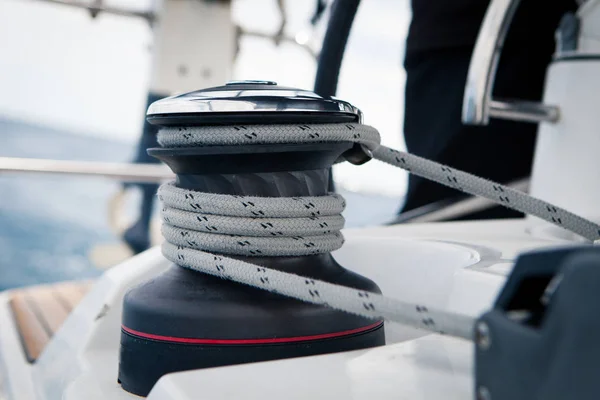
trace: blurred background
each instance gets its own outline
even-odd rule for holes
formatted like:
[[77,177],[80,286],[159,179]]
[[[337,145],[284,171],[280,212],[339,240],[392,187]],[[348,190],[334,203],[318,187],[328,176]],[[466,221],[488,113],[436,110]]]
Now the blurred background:
[[[132,162],[142,131],[148,93],[160,78],[153,67],[156,25],[143,18],[100,13],[92,18],[88,10],[55,3],[68,0],[0,0],[0,157],[15,157],[122,162]],[[111,221],[111,208],[122,185],[104,178],[16,173],[0,174],[0,289],[37,283],[96,276],[105,268],[125,257],[120,232]],[[242,0],[220,1],[196,0],[169,0],[196,2],[206,10],[206,19],[182,31],[178,41],[195,34],[199,39],[199,51],[191,56],[204,65],[197,78],[190,80],[205,86],[218,86],[228,80],[254,79],[275,81],[281,85],[313,90],[316,69],[316,59],[328,20],[328,7],[314,26],[310,20],[315,15],[316,2],[307,0]],[[361,2],[350,36],[340,74],[337,97],[353,103],[364,112],[365,122],[381,131],[383,144],[404,150],[402,134],[404,81],[403,48],[410,17],[409,1],[370,0]],[[334,166],[334,177],[338,191],[347,198],[347,228],[380,224],[393,218],[402,203],[408,176],[401,170],[374,161],[359,167],[346,164]],[[137,12],[157,12],[161,10],[153,0],[105,0],[101,6]],[[140,194],[132,190],[122,208],[126,221],[135,221],[139,212]],[[282,25],[282,15],[285,22],[280,41],[274,40]],[[177,68],[181,76],[189,73],[183,64]],[[202,87],[186,87],[181,91],[191,91]]]

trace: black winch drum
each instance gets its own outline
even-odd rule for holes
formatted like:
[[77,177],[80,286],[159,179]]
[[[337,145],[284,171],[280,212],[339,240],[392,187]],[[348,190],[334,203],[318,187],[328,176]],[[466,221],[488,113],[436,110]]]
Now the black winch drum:
[[[382,322],[307,303],[191,270],[174,264],[165,272],[130,290],[124,297],[119,370],[119,382],[126,391],[145,397],[161,376],[172,372],[360,349],[383,345],[385,340]],[[274,197],[320,196],[327,194],[330,166],[341,157],[357,163],[366,161],[359,147],[347,142],[336,143],[218,146],[149,149],[149,153],[165,162],[177,174],[176,185],[190,190],[220,194]],[[311,92],[279,86],[272,82],[244,81],[193,92],[157,101],[149,107],[147,118],[150,123],[161,126],[348,123],[361,121],[361,112],[346,102],[319,96]],[[306,256],[288,257],[233,257],[258,265],[370,292],[381,293],[375,283],[340,266],[330,253]]]

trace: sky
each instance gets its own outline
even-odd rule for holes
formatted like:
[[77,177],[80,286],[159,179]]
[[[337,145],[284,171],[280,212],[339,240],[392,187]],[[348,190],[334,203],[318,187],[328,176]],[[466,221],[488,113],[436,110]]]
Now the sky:
[[[101,14],[94,20],[84,11],[47,3],[42,0],[0,0],[0,117],[15,119],[78,133],[129,142],[136,140],[140,134],[150,76],[152,32],[148,24],[141,20]],[[337,97],[353,103],[364,112],[365,122],[380,130],[383,144],[404,150],[402,135],[404,72],[402,67],[403,47],[410,17],[409,0],[370,0],[362,2],[354,24],[342,67]],[[273,80],[282,85],[310,89],[313,85],[316,63],[303,49],[287,43],[278,47],[263,39],[248,37],[242,39],[240,52],[231,70],[231,79],[258,79]],[[406,173],[374,161],[360,167],[346,164],[335,167],[336,180],[344,189],[393,196],[403,195],[405,189]],[[231,18],[246,29],[272,32],[278,27],[278,17],[275,0],[232,0]],[[314,1],[287,0],[286,4],[288,19],[288,34],[294,35],[306,29],[314,7]],[[109,5],[138,9],[150,9],[154,0],[111,0]],[[0,136],[11,132],[0,132]]]

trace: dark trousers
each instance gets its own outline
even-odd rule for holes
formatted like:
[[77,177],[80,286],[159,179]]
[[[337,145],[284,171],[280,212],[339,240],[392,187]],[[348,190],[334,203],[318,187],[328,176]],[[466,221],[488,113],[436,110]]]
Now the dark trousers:
[[[404,64],[407,74],[405,101],[404,135],[408,152],[496,181],[503,183],[529,176],[531,169],[537,126],[533,124],[491,119],[488,126],[464,126],[461,121],[461,113],[464,89],[473,46],[464,46],[417,48],[411,45],[409,36]],[[542,40],[513,40],[504,48],[494,84],[493,96],[497,98],[507,98],[538,101],[542,99],[546,69],[554,50],[554,25],[547,28]],[[436,201],[462,195],[454,189],[414,176],[410,176],[406,201],[402,211],[407,211]],[[494,217],[512,217],[520,215],[510,210],[503,211],[493,210]]]

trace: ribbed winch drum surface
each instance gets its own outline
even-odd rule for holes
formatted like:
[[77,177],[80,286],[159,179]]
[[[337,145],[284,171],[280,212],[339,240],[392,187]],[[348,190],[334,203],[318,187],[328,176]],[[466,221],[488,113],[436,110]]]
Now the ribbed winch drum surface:
[[[145,396],[161,376],[171,372],[360,349],[385,344],[383,322],[334,310],[326,306],[310,304],[199,272],[174,264],[164,273],[130,290],[124,298],[119,371],[119,382],[126,391]],[[348,142],[264,144],[250,144],[244,145],[220,145],[164,147],[150,150],[150,154],[161,159],[177,174],[175,187],[189,191],[191,197],[195,192],[237,196],[241,201],[250,196],[265,198],[308,198],[328,195],[330,166],[342,157],[362,163],[360,148]],[[311,92],[281,87],[271,82],[245,81],[202,90],[161,100],[150,105],[147,120],[162,127],[178,129],[229,126],[247,130],[251,139],[253,125],[346,124],[360,122],[361,112],[346,102],[323,98]],[[329,252],[297,256],[263,256],[259,253],[216,254],[235,258],[261,266],[305,276],[307,285],[315,279],[370,292],[381,293],[375,283],[340,266]],[[191,242],[201,247],[202,243]],[[194,210],[193,199],[189,199]]]

